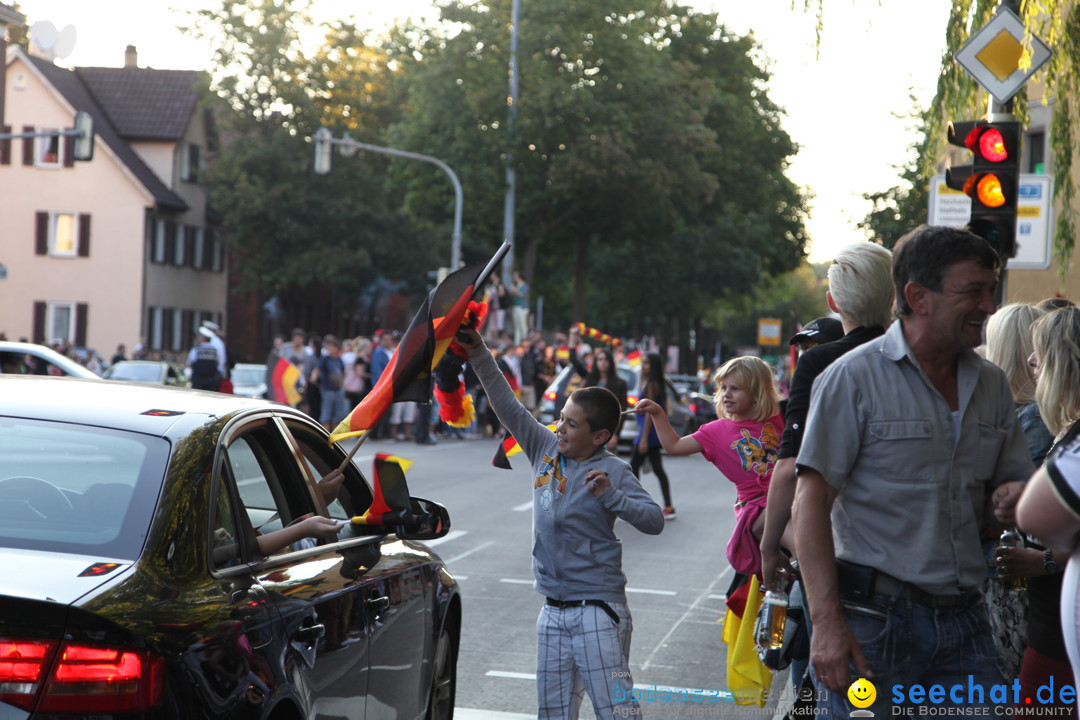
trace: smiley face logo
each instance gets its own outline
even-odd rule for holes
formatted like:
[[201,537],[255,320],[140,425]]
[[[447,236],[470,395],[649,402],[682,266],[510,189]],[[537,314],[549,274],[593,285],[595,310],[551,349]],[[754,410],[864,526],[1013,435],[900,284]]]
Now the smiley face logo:
[[864,678],[860,678],[848,688],[847,696],[851,704],[858,708],[866,708],[873,704],[876,698],[876,688],[871,682]]

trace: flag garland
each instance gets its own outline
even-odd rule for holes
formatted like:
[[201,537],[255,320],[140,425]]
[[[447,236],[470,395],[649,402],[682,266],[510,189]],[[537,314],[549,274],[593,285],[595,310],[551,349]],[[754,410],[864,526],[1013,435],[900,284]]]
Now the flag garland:
[[612,336],[579,322],[575,326],[579,334],[584,337],[595,339],[605,344],[617,347],[621,345],[621,340],[617,337]]

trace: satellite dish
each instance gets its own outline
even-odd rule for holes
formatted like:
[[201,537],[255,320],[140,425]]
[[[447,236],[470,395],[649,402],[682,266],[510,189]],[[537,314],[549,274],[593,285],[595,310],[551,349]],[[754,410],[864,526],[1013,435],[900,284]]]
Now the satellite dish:
[[43,51],[49,52],[54,46],[56,42],[58,34],[56,27],[51,21],[38,21],[33,24],[30,29],[30,36],[32,44]]
[[53,46],[53,52],[56,58],[65,58],[70,55],[76,43],[77,35],[75,26],[71,25],[67,25],[66,27],[59,31]]

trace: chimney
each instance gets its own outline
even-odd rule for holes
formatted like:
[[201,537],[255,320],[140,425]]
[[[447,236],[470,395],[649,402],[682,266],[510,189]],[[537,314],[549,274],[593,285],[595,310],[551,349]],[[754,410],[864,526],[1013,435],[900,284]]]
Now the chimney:
[[124,58],[124,68],[138,68],[137,57],[137,51],[135,46],[129,44],[126,48]]
[[23,27],[25,23],[25,17],[13,8],[0,3],[0,129],[4,124],[7,53],[7,32],[8,26]]

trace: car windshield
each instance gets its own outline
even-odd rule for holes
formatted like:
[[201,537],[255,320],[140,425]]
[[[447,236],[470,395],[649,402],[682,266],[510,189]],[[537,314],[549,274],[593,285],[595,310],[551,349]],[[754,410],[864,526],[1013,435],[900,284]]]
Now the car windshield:
[[0,417],[0,547],[40,550],[134,560],[142,548],[169,455],[169,443],[163,439],[134,433],[56,422]]
[[107,376],[109,379],[142,382],[161,382],[162,370],[161,366],[154,364],[149,365],[135,364],[119,364],[110,369]]
[[234,367],[231,373],[232,383],[240,385],[258,385],[264,381],[266,371],[263,365],[258,367]]

